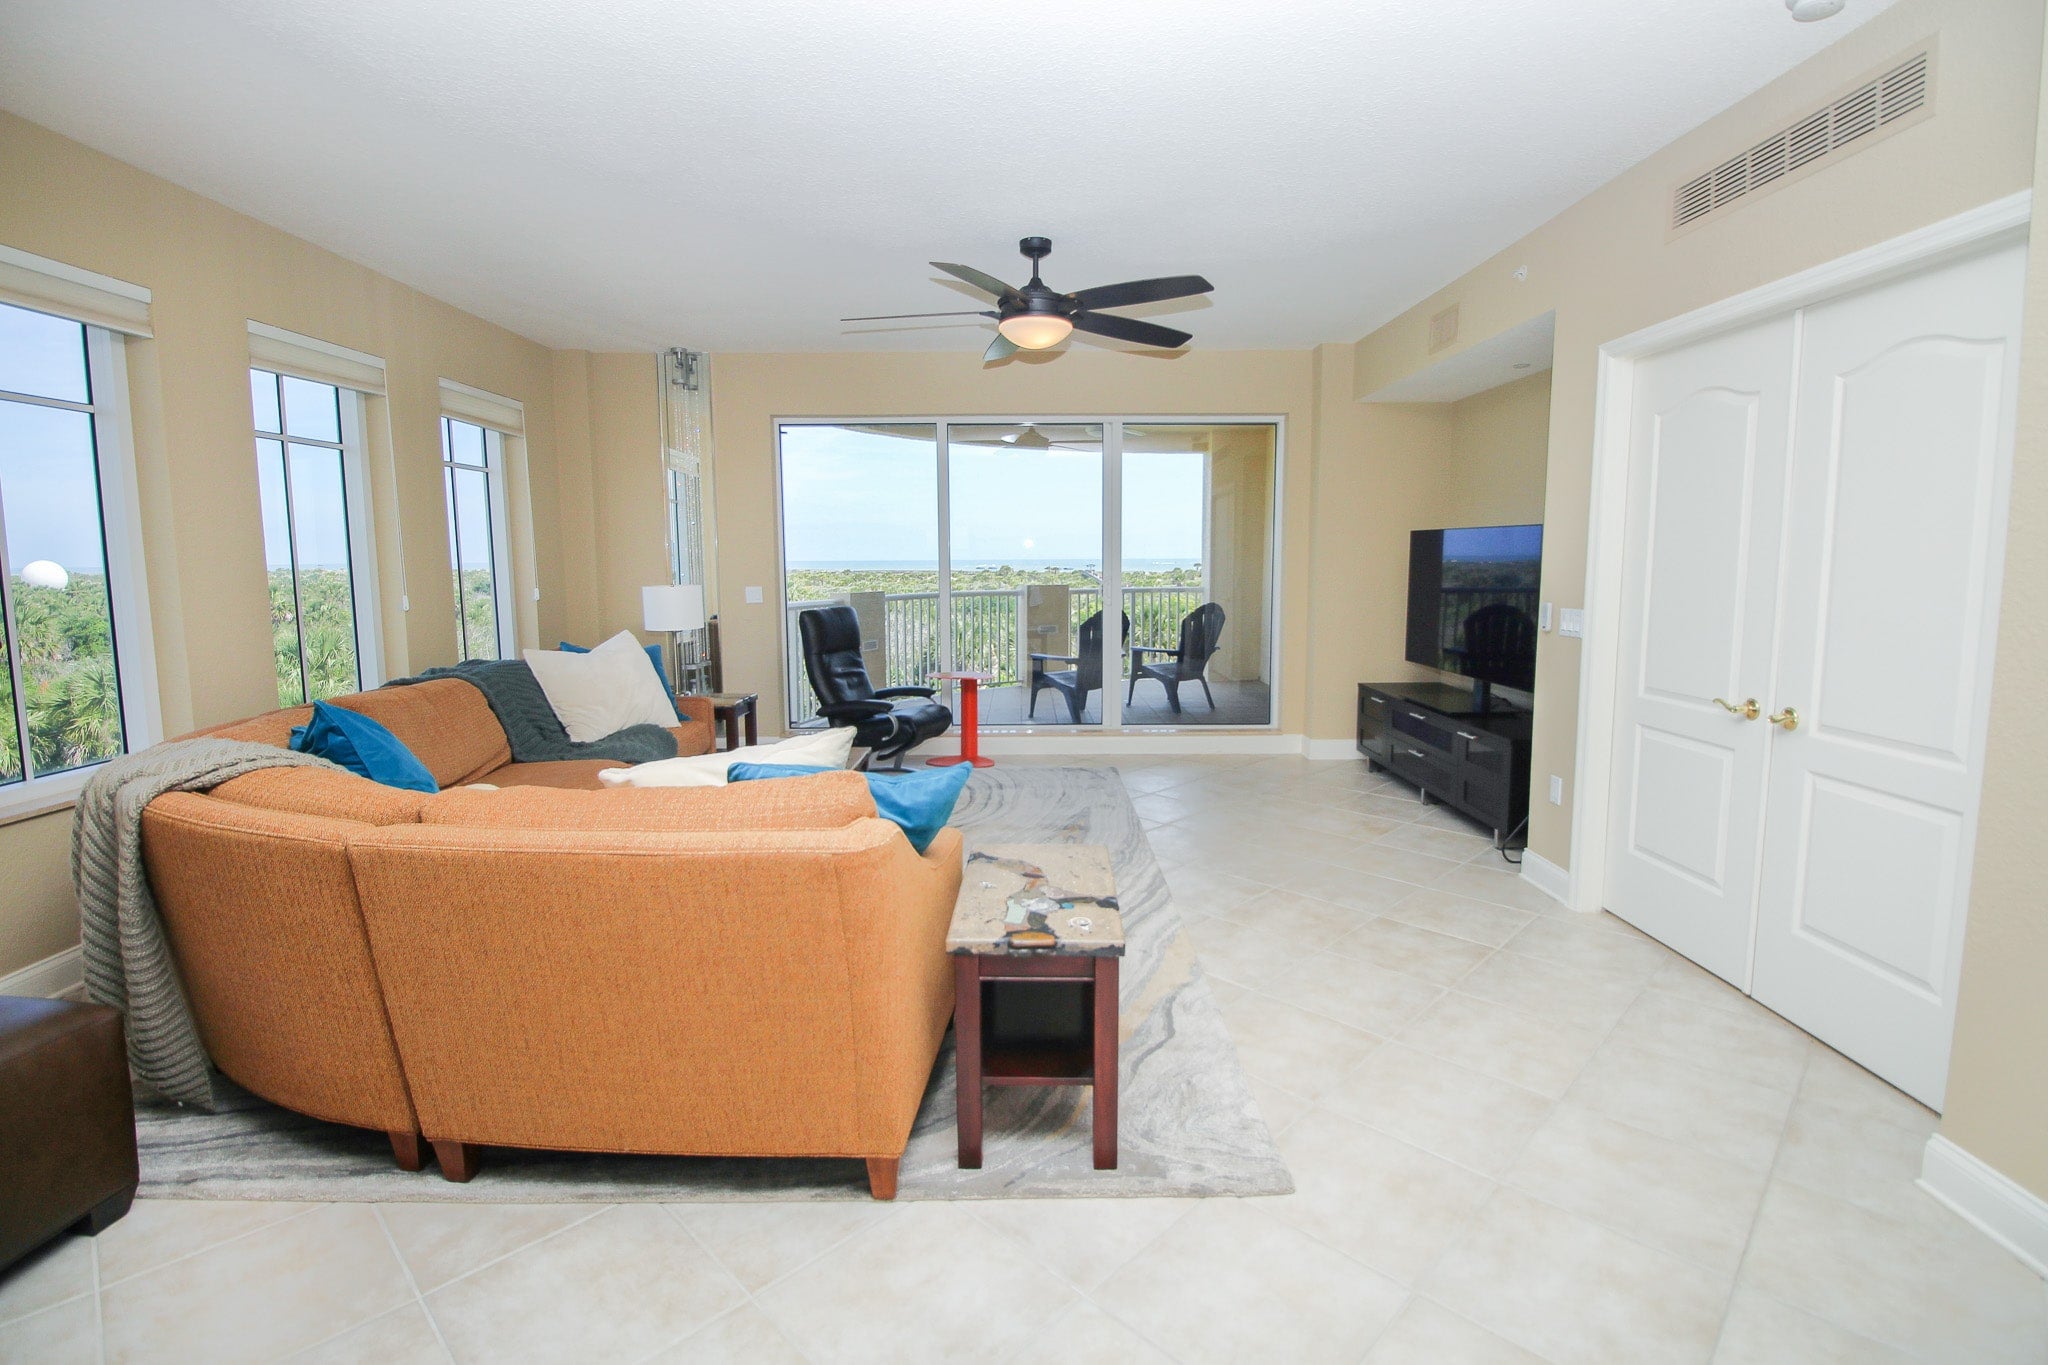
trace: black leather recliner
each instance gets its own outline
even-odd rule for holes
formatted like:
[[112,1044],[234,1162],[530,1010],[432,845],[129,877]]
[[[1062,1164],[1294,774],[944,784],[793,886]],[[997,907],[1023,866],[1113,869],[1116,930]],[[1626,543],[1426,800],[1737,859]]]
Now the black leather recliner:
[[920,687],[873,688],[862,659],[859,622],[853,608],[844,605],[803,610],[799,616],[799,631],[807,674],[820,703],[819,712],[834,727],[854,726],[856,744],[870,751],[869,759],[893,760],[895,769],[902,770],[902,756],[915,745],[945,733],[953,724],[952,710],[934,700],[935,689]]

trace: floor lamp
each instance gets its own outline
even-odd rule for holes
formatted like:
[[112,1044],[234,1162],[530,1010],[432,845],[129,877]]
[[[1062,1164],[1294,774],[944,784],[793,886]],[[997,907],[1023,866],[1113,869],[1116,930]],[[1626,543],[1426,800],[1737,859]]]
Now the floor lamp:
[[[643,629],[669,635],[674,685],[678,695],[695,691],[701,669],[695,645],[695,633],[706,625],[704,595],[702,585],[664,585],[643,586]],[[678,636],[688,634],[693,638],[689,663],[685,664]]]

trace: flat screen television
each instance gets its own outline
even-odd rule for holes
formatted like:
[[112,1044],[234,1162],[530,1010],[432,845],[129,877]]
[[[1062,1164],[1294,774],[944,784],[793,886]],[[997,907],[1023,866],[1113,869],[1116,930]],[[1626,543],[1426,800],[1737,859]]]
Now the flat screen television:
[[1406,658],[1410,662],[1473,679],[1478,709],[1485,709],[1491,684],[1526,691],[1534,686],[1542,525],[1535,524],[1419,530],[1411,533]]

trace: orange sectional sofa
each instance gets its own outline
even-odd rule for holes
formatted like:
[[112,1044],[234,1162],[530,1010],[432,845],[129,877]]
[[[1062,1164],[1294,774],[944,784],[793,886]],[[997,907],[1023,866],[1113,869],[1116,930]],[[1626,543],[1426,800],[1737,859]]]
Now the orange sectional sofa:
[[[656,1154],[864,1158],[874,1195],[886,1199],[952,1008],[952,977],[943,939],[961,877],[961,838],[948,829],[920,856],[895,825],[877,818],[864,778],[851,772],[707,789],[604,789],[594,775],[610,762],[517,764],[480,691],[450,679],[334,699],[389,726],[435,774],[439,795],[397,790],[325,768],[260,769],[210,791],[160,795],[143,814],[143,857],[200,1034],[221,1071],[256,1095],[315,1118],[387,1132],[400,1165],[417,1170],[431,1145],[447,1178],[468,1180],[487,1146]],[[310,712],[300,706],[205,732],[280,746]],[[711,749],[709,706],[687,697],[682,753]]]

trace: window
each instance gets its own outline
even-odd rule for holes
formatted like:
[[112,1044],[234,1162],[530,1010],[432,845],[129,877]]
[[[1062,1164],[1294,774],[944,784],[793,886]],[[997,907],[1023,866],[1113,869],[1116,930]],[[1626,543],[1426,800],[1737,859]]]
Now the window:
[[118,338],[95,325],[0,303],[0,555],[7,569],[0,586],[0,637],[6,668],[0,675],[0,812],[16,813],[45,798],[69,799],[89,768],[154,739],[146,707],[149,692],[147,628],[133,543],[125,413],[125,377]]
[[381,683],[367,497],[360,442],[361,398],[351,389],[252,367],[250,377],[279,705],[290,706],[360,690]]
[[502,484],[503,438],[498,431],[445,415],[442,420],[442,447],[459,659],[502,659],[512,653],[512,613],[510,609],[510,577]]

